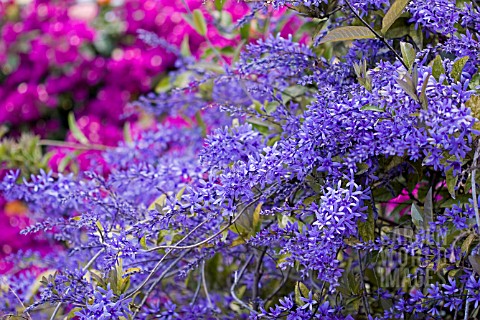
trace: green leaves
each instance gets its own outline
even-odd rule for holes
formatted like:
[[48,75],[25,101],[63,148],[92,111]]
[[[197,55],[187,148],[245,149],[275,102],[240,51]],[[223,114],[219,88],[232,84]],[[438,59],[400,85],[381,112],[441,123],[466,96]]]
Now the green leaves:
[[51,152],[44,154],[41,147],[41,142],[38,136],[34,136],[29,134],[22,134],[17,140],[5,138],[0,142],[0,164],[5,168],[13,168],[21,170],[22,175],[27,176],[38,173],[40,169],[46,170],[48,167],[48,162],[53,153]]
[[411,44],[405,42],[401,42],[400,45],[401,49],[402,57],[408,67],[410,71],[415,61],[416,55],[415,50]]
[[410,1],[411,0],[396,0],[385,15],[382,21],[382,27],[381,31],[384,35],[388,30],[400,16]]
[[344,26],[346,27],[341,27],[334,29],[327,33],[328,34],[321,39],[320,44],[329,42],[342,41],[349,41],[361,39],[371,39],[375,38],[375,35],[369,28],[361,26]]

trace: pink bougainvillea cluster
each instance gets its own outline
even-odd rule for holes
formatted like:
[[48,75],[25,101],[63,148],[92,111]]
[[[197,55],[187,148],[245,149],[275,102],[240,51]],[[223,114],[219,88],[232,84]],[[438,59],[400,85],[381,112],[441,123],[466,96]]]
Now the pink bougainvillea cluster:
[[[106,0],[96,3],[78,4],[72,1],[55,1],[35,0],[26,5],[20,5],[12,1],[0,3],[0,100],[0,122],[10,124],[14,132],[26,126],[42,136],[65,129],[65,123],[61,117],[73,110],[78,117],[85,116],[121,128],[123,109],[129,101],[152,88],[155,77],[173,65],[175,59],[174,55],[161,47],[151,48],[136,37],[139,29],[150,31],[158,35],[174,46],[179,46],[187,35],[191,49],[195,54],[204,42],[203,37],[196,33],[181,16],[186,10],[180,0],[128,0],[117,6],[112,6]],[[212,29],[209,37],[215,44],[224,45],[230,42]],[[237,5],[232,10],[232,14],[238,16],[245,12],[245,6]],[[189,6],[193,9],[201,6],[201,1],[190,1]]]

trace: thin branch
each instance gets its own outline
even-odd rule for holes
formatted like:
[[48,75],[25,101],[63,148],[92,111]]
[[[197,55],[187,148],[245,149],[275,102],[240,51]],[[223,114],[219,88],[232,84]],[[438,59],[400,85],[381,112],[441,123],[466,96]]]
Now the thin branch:
[[[469,316],[469,308],[470,304],[469,303],[468,298],[466,298],[465,301],[466,304],[465,309],[464,320],[468,320],[469,319],[468,314]],[[469,290],[467,293],[467,297],[468,297]]]
[[159,246],[149,249],[149,251],[154,251],[160,249],[192,249],[200,246],[214,239],[225,231],[229,229],[246,211],[252,205],[261,197],[257,196],[242,209],[239,214],[234,217],[229,223],[217,232],[211,236],[199,242],[189,245],[183,246],[173,245],[167,245]]
[[256,266],[254,276],[255,274],[254,281],[252,288],[252,293],[253,309],[256,310],[258,309],[258,301],[257,303],[258,289],[259,283],[262,276],[261,269],[262,263],[268,248],[266,246],[263,251],[261,253],[259,258],[258,258]]
[[172,262],[152,284],[149,288],[145,294],[145,295],[138,306],[137,307],[136,305],[137,309],[134,314],[132,319],[134,319],[143,306],[146,302],[148,298],[155,288],[170,270],[172,268],[191,250],[185,250],[180,254],[176,260]]
[[359,259],[360,279],[363,292],[362,293],[362,300],[368,317],[371,313],[369,303],[368,304],[367,292],[364,279],[364,271],[361,253],[360,254],[360,250],[357,251]]
[[195,303],[200,291],[201,285],[201,275],[199,272],[198,284],[191,302],[190,303],[191,307]]
[[205,262],[203,259],[201,269],[201,275],[202,285],[204,289],[205,295],[208,303],[208,307],[212,309],[213,307],[213,305],[209,294],[207,285],[206,281],[205,272]]
[[235,301],[236,301],[242,306],[246,309],[253,313],[256,313],[253,309],[240,299],[236,296],[235,289],[238,283],[241,279],[248,265],[254,256],[252,253],[240,270],[240,272],[236,271],[235,270],[234,278],[234,282],[231,287],[230,290],[231,294]]
[[23,308],[24,308],[24,312],[27,316],[29,320],[32,320],[32,318],[29,313],[29,312],[25,310],[27,309],[23,302],[17,294],[11,287],[4,279],[0,279],[1,280],[5,283],[8,288],[8,290],[10,290],[15,297],[20,303]]
[[76,149],[81,150],[92,150],[105,151],[111,149],[112,149],[112,147],[96,144],[90,144],[86,145],[68,142],[53,140],[43,139],[39,141],[39,145],[43,146],[47,146],[60,147]]

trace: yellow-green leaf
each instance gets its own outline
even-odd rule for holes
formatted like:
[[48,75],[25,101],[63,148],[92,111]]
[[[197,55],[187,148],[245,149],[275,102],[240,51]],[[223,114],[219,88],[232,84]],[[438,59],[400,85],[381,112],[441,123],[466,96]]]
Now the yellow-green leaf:
[[441,75],[446,73],[442,62],[442,59],[438,54],[433,61],[432,68],[432,74],[434,78],[438,81]]
[[361,237],[365,242],[372,241],[375,239],[375,222],[372,210],[369,210],[368,217],[366,221],[359,221],[357,222],[358,232]]
[[411,69],[414,63],[416,55],[415,51],[413,47],[410,43],[402,42],[400,44],[401,49],[402,57],[409,69]]
[[263,203],[259,203],[256,207],[253,214],[253,228],[254,234],[260,230],[261,224],[261,218],[260,214]]
[[160,207],[160,210],[165,206],[166,202],[166,198],[167,198],[166,194],[162,194],[153,202],[152,202],[148,208],[148,210],[155,210],[160,211],[158,210]]
[[302,306],[306,303],[300,299],[303,297],[308,297],[309,291],[309,289],[301,282],[297,282],[295,286],[295,301],[297,305]]
[[376,106],[369,104],[366,105],[360,108],[360,110],[365,111],[384,112],[385,112],[385,108]]
[[195,9],[193,12],[193,22],[195,29],[200,35],[205,36],[207,33],[207,27],[205,19],[203,14],[199,9]]
[[446,180],[447,188],[452,198],[455,199],[456,196],[455,191],[455,187],[457,183],[458,179],[458,177],[453,175],[453,169],[449,169],[445,174],[446,174]]
[[360,26],[346,26],[344,27],[340,27],[332,30],[325,35],[320,42],[320,44],[329,42],[342,41],[348,41],[362,39],[371,39],[375,38],[375,34],[366,27]]
[[185,57],[189,57],[192,55],[191,52],[189,44],[189,37],[187,33],[183,38],[181,45],[181,51],[180,51],[182,56]]
[[88,139],[79,128],[75,119],[73,112],[70,112],[68,116],[68,120],[69,128],[73,136],[76,140],[82,144],[89,144],[89,140]]
[[186,188],[186,186],[185,186],[176,194],[176,198],[179,202],[181,200],[183,195]]
[[133,140],[130,123],[129,122],[125,122],[123,129],[123,134],[125,142],[130,143],[134,142],[133,141]]
[[382,27],[381,31],[384,35],[393,24],[400,16],[410,1],[411,0],[396,0],[392,5],[385,15],[382,21]]
[[148,249],[148,247],[146,243],[146,236],[143,236],[140,240],[139,242],[142,248],[146,250]]
[[462,252],[468,253],[470,247],[476,236],[472,233],[466,238],[461,247]]
[[[470,108],[474,117],[477,119],[480,119],[480,95],[472,95],[468,101],[466,102],[466,106]],[[476,121],[473,129],[480,130],[480,122]]]
[[452,78],[456,81],[459,81],[460,79],[461,74],[466,63],[469,59],[468,55],[458,59],[454,62],[451,73],[450,74]]

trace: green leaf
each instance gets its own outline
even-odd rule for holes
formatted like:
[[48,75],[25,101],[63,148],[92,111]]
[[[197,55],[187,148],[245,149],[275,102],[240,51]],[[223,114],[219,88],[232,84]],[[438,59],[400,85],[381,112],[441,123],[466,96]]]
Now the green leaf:
[[424,201],[424,208],[423,213],[424,226],[427,231],[430,226],[429,224],[433,221],[433,194],[432,189],[431,187],[428,191]]
[[359,235],[361,236],[362,240],[366,242],[371,241],[375,239],[374,229],[375,231],[375,223],[373,214],[373,210],[369,209],[368,217],[366,221],[360,221],[357,223]]
[[162,194],[153,202],[152,202],[148,208],[148,210],[156,210],[160,212],[165,205],[166,203],[167,196],[166,194]]
[[409,34],[410,30],[408,23],[408,18],[402,18],[404,17],[397,19],[395,22],[389,29],[385,34],[385,38],[392,39],[398,38],[402,38],[407,35]]
[[76,307],[72,309],[71,309],[67,316],[66,316],[68,320],[73,319],[77,317],[76,313],[81,311],[84,309],[80,307]]
[[384,108],[380,108],[380,107],[369,104],[366,105],[360,108],[360,110],[365,111],[384,112],[385,112]]
[[201,10],[197,9],[196,8],[193,12],[193,24],[195,29],[200,35],[205,36],[206,36],[207,32],[207,27],[205,19],[203,14]]
[[185,186],[176,194],[176,198],[179,202],[181,200],[184,193],[186,189],[186,186]]
[[[466,102],[466,106],[471,109],[473,116],[477,119],[479,119],[480,117],[480,95],[472,95],[468,101]],[[474,125],[474,129],[479,130],[480,130],[480,122],[476,121]]]
[[450,74],[452,78],[456,81],[459,81],[463,69],[466,63],[469,59],[468,55],[463,57],[458,59],[454,62],[451,73]]
[[187,33],[183,38],[181,45],[181,49],[180,52],[183,57],[189,57],[192,55],[191,52],[189,44],[189,37]]
[[412,203],[411,210],[411,215],[412,221],[416,227],[421,227],[423,226],[423,222],[424,220],[421,213],[421,209],[414,203]]
[[434,78],[438,81],[441,75],[446,73],[442,61],[442,59],[438,54],[433,61],[432,68],[432,74]]
[[468,258],[469,261],[472,266],[473,270],[478,274],[480,274],[480,255],[470,255]]
[[68,116],[68,120],[69,128],[72,134],[76,140],[82,144],[86,144],[85,145],[89,144],[89,140],[88,139],[79,128],[75,119],[73,112],[70,112]]
[[332,30],[325,35],[320,42],[320,44],[329,42],[342,41],[348,41],[362,39],[371,39],[375,38],[375,34],[366,27],[360,26],[347,26],[345,27],[340,27]]
[[306,303],[301,300],[302,297],[308,297],[309,291],[309,289],[303,283],[298,281],[295,286],[295,301],[297,305],[302,306]]
[[392,5],[385,15],[382,21],[382,27],[381,31],[384,35],[393,24],[400,16],[410,1],[411,0],[396,0]]
[[250,33],[251,23],[249,22],[250,23],[245,23],[244,25],[240,27],[240,35],[242,40],[245,41],[249,39],[250,37]]
[[455,199],[456,197],[455,191],[455,187],[457,183],[458,179],[458,176],[454,176],[453,173],[453,169],[449,169],[445,174],[446,174],[446,180],[447,188],[452,198]]
[[416,87],[414,87],[413,82],[409,79],[411,81],[405,81],[401,79],[396,79],[396,81],[400,86],[410,97],[416,101],[419,101],[419,99],[416,92]]
[[426,94],[426,90],[430,76],[431,76],[429,73],[423,84],[421,90],[420,96],[419,98],[420,102],[425,109],[427,109],[428,105],[428,98]]
[[422,50],[423,46],[423,32],[421,26],[415,26],[415,24],[411,24],[410,26],[410,30],[409,35],[412,39],[413,41],[420,50]]
[[143,236],[140,240],[139,242],[142,248],[146,250],[148,249],[148,247],[146,241],[146,236]]
[[134,142],[133,141],[133,140],[130,123],[126,121],[123,127],[123,134],[125,142],[130,143]]
[[222,11],[222,9],[226,1],[227,0],[216,0],[214,1],[215,9],[218,11]]
[[470,247],[472,243],[475,239],[475,234],[471,233],[473,234],[468,234],[470,235],[466,238],[461,247],[461,251],[467,253],[468,253]]
[[411,44],[410,43],[402,42],[400,44],[402,56],[404,61],[407,65],[410,71],[414,63],[416,56],[415,50]]

